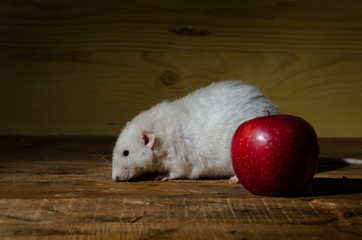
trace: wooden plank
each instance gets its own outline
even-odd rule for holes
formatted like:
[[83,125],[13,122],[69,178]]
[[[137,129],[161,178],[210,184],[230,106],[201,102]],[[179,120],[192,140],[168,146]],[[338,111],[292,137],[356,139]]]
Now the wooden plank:
[[[251,195],[240,185],[230,185],[226,179],[204,180],[176,180],[167,182],[153,181],[152,179],[134,182],[113,182],[111,178],[109,162],[115,138],[105,137],[3,137],[0,141],[0,239],[167,239],[360,239],[362,235],[362,183],[361,166],[322,165],[309,187],[299,195],[287,197],[270,197]],[[361,139],[320,139],[321,156],[325,158],[362,157]]]
[[50,237],[57,239],[67,238],[74,239],[79,237],[92,239],[119,236],[126,239],[153,238],[162,239],[182,239],[186,237],[192,239],[201,239],[208,238],[215,239],[226,238],[239,239],[244,237],[248,239],[268,239],[273,238],[288,239],[292,238],[301,239],[357,239],[362,235],[360,226],[361,220],[360,213],[355,210],[359,208],[357,200],[351,201],[309,201],[278,198],[274,199],[264,198],[235,198],[225,198],[206,196],[202,198],[187,198],[183,197],[158,199],[142,198],[141,200],[125,198],[120,194],[112,198],[80,199],[69,198],[65,199],[44,199],[37,201],[23,199],[15,201],[0,201],[2,226],[1,235],[5,237],[46,239]]
[[15,1],[0,3],[0,134],[19,135],[81,135],[116,136],[124,124],[139,112],[164,99],[173,99],[212,82],[227,79],[241,79],[260,88],[263,93],[277,104],[282,112],[301,116],[311,122],[320,137],[362,137],[360,104],[362,100],[362,18],[359,10],[362,6],[359,1],[286,1],[282,0],[264,1],[197,1],[168,2],[162,1],[117,1],[85,3],[81,1],[41,2],[32,0],[20,4]]
[[[109,1],[107,5],[99,1],[89,4],[79,1],[42,3],[31,1],[21,5],[15,2],[3,3],[1,10],[1,21],[4,34],[1,39],[1,47],[19,49],[60,50],[65,52],[62,56],[66,58],[72,58],[71,51],[87,51],[91,49],[98,51],[148,51],[152,49],[156,51],[162,51],[170,49],[185,50],[255,52],[354,53],[361,53],[362,49],[361,36],[361,22],[362,18],[359,10],[362,6],[359,1],[347,0],[344,5],[338,1],[329,1],[327,5],[324,1],[307,2],[303,1],[291,1],[277,0],[252,2],[228,1],[228,2],[200,0],[196,3],[190,0],[180,2],[118,1]],[[38,59],[45,55],[38,55]]]

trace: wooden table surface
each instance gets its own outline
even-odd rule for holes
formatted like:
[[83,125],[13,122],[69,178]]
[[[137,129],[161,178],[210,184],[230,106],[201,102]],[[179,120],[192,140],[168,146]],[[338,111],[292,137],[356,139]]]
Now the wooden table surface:
[[[240,184],[236,185],[229,184],[227,179],[207,180],[177,180],[165,182],[147,180],[136,182],[112,182],[111,177],[111,153],[115,139],[103,137],[0,137],[0,239],[187,239],[349,239],[362,239],[362,166],[347,166],[330,164],[322,162],[314,179],[307,189],[297,196],[289,197],[271,197],[251,195]],[[362,139],[320,139],[322,159],[354,158],[362,158]]]

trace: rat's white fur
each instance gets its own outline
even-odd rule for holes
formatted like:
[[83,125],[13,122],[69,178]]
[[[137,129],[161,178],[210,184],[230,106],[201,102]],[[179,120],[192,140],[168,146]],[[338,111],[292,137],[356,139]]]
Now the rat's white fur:
[[[113,163],[112,176],[113,180],[127,180],[138,176],[143,173],[156,171],[169,173],[164,179],[184,178],[195,179],[202,177],[219,177],[234,176],[230,155],[230,149],[231,139],[236,129],[242,122],[256,117],[265,115],[264,108],[268,108],[271,114],[277,114],[277,107],[262,95],[255,87],[245,84],[241,81],[221,81],[197,90],[182,98],[171,102],[165,101],[158,104],[146,111],[142,112],[126,125],[119,137],[113,152]],[[122,155],[125,150],[130,151],[128,156]]]

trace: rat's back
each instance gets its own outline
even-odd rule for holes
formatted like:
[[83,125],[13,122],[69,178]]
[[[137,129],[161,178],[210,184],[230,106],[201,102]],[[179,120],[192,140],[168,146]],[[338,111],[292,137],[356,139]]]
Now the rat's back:
[[201,176],[213,177],[220,176],[225,176],[233,174],[232,166],[230,156],[230,145],[233,134],[239,125],[246,120],[265,115],[264,108],[267,107],[271,114],[277,114],[277,107],[261,94],[258,89],[250,85],[245,84],[241,81],[221,81],[195,91],[183,98],[175,102],[176,105],[180,104],[187,112],[188,117],[182,128],[182,135],[186,137],[186,142],[188,150],[188,158],[195,158],[191,161],[199,165],[189,177],[194,178]]

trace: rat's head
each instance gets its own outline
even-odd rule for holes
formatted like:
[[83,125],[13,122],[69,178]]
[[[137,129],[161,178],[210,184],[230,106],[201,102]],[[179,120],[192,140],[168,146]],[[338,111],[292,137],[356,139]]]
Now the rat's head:
[[125,181],[130,179],[136,177],[142,173],[148,171],[152,167],[153,161],[153,148],[155,140],[155,136],[154,133],[137,129],[132,122],[131,122],[123,129],[116,143],[115,147],[113,151],[112,170],[112,179],[116,181]]

